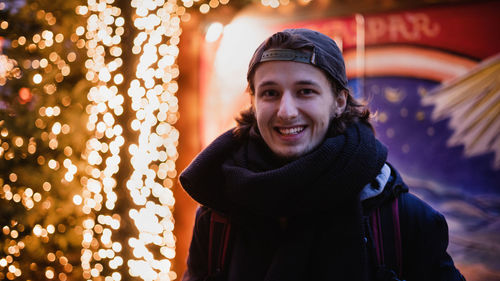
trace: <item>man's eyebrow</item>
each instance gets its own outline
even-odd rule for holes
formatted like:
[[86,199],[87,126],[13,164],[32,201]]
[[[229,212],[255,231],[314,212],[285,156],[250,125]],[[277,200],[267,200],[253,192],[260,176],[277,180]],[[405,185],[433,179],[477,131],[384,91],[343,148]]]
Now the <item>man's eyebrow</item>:
[[277,84],[277,83],[271,80],[266,80],[268,81],[264,81],[258,84],[257,87],[270,86],[278,85]]
[[[310,85],[318,87],[320,86],[317,82],[310,80],[300,80],[298,81],[297,81],[293,84],[300,85]],[[272,86],[277,85],[279,84],[271,80],[267,80],[269,81],[265,81],[257,85],[259,87],[268,86]]]
[[310,80],[302,80],[295,82],[295,84],[302,85],[310,85],[318,87],[320,87],[320,86],[317,82]]

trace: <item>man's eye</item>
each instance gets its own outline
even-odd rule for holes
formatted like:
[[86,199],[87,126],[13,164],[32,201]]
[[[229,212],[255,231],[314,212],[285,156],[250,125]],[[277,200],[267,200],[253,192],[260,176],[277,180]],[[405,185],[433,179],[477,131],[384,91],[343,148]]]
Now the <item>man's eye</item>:
[[310,95],[315,93],[315,91],[311,89],[303,89],[299,90],[298,94],[303,95]]
[[277,91],[273,90],[266,90],[261,93],[261,96],[266,97],[275,97],[279,95],[279,93]]

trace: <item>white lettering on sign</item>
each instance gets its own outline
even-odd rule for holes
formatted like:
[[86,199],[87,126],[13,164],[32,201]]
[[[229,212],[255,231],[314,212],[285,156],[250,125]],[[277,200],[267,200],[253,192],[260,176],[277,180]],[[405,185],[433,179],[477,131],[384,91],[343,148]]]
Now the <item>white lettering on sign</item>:
[[378,42],[382,40],[397,41],[418,41],[425,37],[430,38],[437,37],[441,29],[439,24],[431,21],[430,17],[426,14],[422,13],[405,13],[403,14],[398,14],[381,17],[368,17],[366,20],[366,43],[369,44]]

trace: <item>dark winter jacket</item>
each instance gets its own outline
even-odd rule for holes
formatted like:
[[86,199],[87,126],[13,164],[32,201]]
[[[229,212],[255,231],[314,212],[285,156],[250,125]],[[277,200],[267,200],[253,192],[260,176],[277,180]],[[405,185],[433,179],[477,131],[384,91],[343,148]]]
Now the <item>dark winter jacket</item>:
[[[257,131],[251,131],[247,138],[235,138],[231,130],[219,137],[200,153],[180,176],[181,185],[196,201],[205,206],[198,211],[188,262],[188,270],[183,280],[203,280],[207,277],[209,252],[210,214],[214,210],[230,218],[232,230],[230,246],[228,253],[229,263],[220,280],[261,280],[265,281],[338,280],[371,281],[375,273],[369,242],[371,237],[366,230],[366,221],[364,213],[382,203],[390,203],[395,193],[404,189],[405,185],[393,169],[393,180],[388,184],[380,184],[377,190],[384,191],[361,202],[364,188],[371,185],[384,170],[388,150],[375,137],[371,129],[363,123],[351,123],[340,136],[332,130],[328,132],[323,142],[314,150],[294,160],[285,162],[274,155]],[[460,276],[446,252],[448,237],[446,224],[442,216],[418,199],[406,193],[400,199],[401,217],[402,247],[404,277],[410,281],[435,280],[460,280]],[[439,276],[450,276],[444,279]]]
[[[398,194],[402,244],[402,280],[411,281],[426,281],[465,280],[455,267],[453,261],[446,251],[448,244],[448,231],[447,224],[443,216],[420,199],[408,192],[405,184],[395,169],[391,167],[391,177],[381,193],[376,196],[363,201],[364,213],[368,214],[372,209],[377,208],[384,204],[390,204],[394,198],[393,194]],[[273,223],[267,223],[256,228],[252,228],[232,222],[231,244],[229,250],[229,263],[225,272],[219,276],[220,280],[235,280],[239,281],[254,280],[264,280],[268,269],[271,265],[272,258],[278,246],[282,241],[282,234],[287,231],[287,227],[283,222],[277,221]],[[188,260],[188,268],[182,280],[189,281],[206,280],[207,274],[208,243],[211,209],[203,206],[198,209]],[[372,271],[370,275],[371,280],[376,280],[375,266],[373,258],[370,262]],[[322,260],[315,259],[316,254],[312,252],[307,262],[321,264]],[[331,280],[338,280],[336,272],[331,272]],[[316,280],[314,272],[309,272],[310,280]],[[319,251],[324,250],[319,248],[314,250]],[[322,266],[329,267],[328,263]],[[336,255],[333,250],[331,255]],[[293,272],[293,266],[289,270]]]

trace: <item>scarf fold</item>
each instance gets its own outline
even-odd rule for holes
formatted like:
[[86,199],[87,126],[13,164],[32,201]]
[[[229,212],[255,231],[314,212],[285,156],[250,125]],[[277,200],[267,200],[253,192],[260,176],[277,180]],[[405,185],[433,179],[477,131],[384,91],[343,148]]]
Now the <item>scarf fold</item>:
[[327,138],[317,149],[293,161],[284,164],[272,154],[270,150],[259,137],[251,137],[242,142],[235,139],[230,130],[220,136],[195,158],[188,168],[181,173],[180,181],[184,189],[198,202],[219,211],[226,212],[237,212],[242,211],[263,216],[278,217],[290,217],[305,213],[321,212],[330,209],[332,205],[340,204],[347,198],[357,197],[364,186],[377,176],[386,160],[387,150],[375,137],[366,125],[355,123],[348,127],[344,134]]
[[[339,277],[335,280],[366,280],[367,266],[359,198],[360,192],[364,186],[376,178],[386,161],[387,150],[374,136],[370,128],[360,123],[354,123],[348,127],[343,134],[335,136],[328,135],[324,142],[313,151],[299,158],[289,162],[276,158],[260,137],[250,137],[243,141],[236,140],[231,131],[227,131],[200,153],[180,176],[180,181],[184,189],[198,202],[215,210],[229,214],[238,224],[246,225],[247,232],[280,218],[286,217],[290,224],[275,255],[264,280],[299,280],[310,279],[313,272],[316,280],[333,280],[332,276]],[[293,272],[290,265],[297,265]]]

